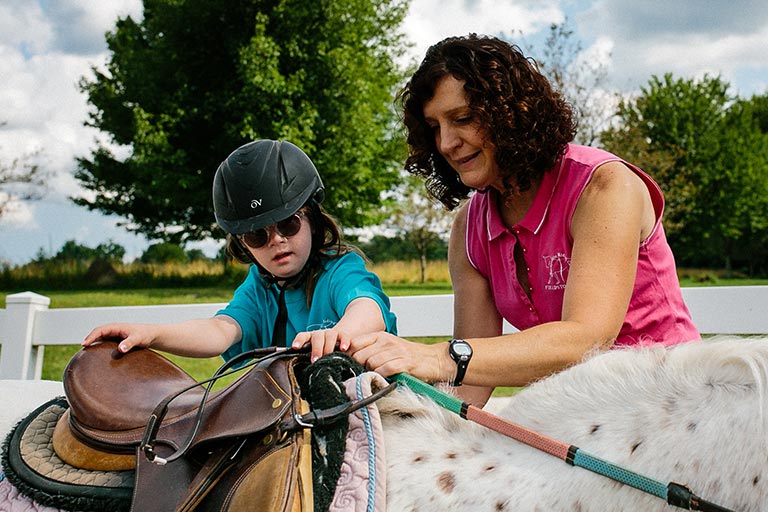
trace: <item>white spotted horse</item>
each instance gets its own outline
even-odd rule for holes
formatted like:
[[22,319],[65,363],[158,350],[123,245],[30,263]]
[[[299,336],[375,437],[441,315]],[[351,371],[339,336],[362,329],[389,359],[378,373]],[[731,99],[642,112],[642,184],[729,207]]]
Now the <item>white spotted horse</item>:
[[[627,469],[652,479],[685,484],[714,510],[768,511],[768,339],[722,339],[686,343],[668,349],[660,345],[638,349],[612,350],[533,384],[513,397],[500,416],[550,439],[562,441],[612,464],[609,470]],[[386,441],[388,468],[388,509],[400,511],[451,510],[493,511],[624,511],[679,510],[657,496],[568,463],[527,444],[518,442],[435,405],[430,398],[400,391],[378,402]]]
[[528,386],[512,397],[498,418],[441,393],[423,392],[427,386],[407,378],[394,379],[405,384],[362,410],[377,407],[384,436],[377,457],[385,458],[385,473],[378,482],[385,487],[386,504],[382,498],[373,509],[403,512],[460,510],[483,511],[663,511],[667,510],[754,511],[768,510],[768,419],[766,415],[768,376],[768,339],[732,337],[692,342],[665,349],[662,345],[633,349],[619,349],[597,354],[578,365]]

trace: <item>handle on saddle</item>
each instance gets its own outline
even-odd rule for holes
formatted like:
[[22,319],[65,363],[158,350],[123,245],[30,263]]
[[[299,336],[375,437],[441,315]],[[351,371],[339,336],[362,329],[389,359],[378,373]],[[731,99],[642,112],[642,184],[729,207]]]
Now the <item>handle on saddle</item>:
[[[217,369],[213,376],[209,378],[186,387],[168,396],[157,405],[149,417],[141,443],[140,448],[148,460],[159,465],[164,465],[183,456],[191,446],[197,434],[202,423],[203,414],[210,391],[218,379],[233,374],[272,357],[299,354],[308,352],[308,348],[297,349],[278,347],[265,347],[244,352],[227,361]],[[160,457],[155,451],[156,439],[163,420],[168,410],[169,405],[172,401],[193,388],[205,385],[205,391],[200,401],[192,431],[183,445],[168,457]],[[239,368],[230,370],[233,366],[251,358],[248,363]]]

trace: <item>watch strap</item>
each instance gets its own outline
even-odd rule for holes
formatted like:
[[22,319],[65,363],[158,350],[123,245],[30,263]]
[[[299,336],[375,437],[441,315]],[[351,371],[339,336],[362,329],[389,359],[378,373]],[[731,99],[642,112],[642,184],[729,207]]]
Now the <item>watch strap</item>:
[[[450,386],[455,387],[461,386],[461,385],[466,374],[467,368],[472,355],[472,349],[466,341],[459,339],[454,339],[449,342],[449,354],[456,364],[456,373],[454,379],[449,384]],[[470,350],[465,354],[458,354],[454,349],[454,344],[461,344],[466,346]]]

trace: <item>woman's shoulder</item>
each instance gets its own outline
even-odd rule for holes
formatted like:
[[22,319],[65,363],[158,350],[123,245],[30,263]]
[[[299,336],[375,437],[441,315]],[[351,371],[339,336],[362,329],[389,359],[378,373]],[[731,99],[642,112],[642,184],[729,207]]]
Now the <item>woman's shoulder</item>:
[[566,159],[571,159],[576,161],[605,160],[611,160],[615,159],[619,160],[620,158],[614,154],[604,149],[596,147],[576,144],[568,144],[566,150],[565,155]]

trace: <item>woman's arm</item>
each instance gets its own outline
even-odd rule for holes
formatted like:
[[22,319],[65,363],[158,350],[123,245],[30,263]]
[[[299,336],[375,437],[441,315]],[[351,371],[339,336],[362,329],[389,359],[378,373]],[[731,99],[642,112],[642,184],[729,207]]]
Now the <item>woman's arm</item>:
[[[610,347],[621,328],[633,290],[640,242],[652,231],[655,218],[649,194],[642,180],[621,163],[608,163],[596,170],[578,203],[571,226],[574,243],[569,276],[564,298],[562,319],[511,334],[499,336],[500,322],[487,311],[496,309],[483,295],[472,274],[456,259],[452,265],[452,279],[461,304],[457,304],[456,336],[465,336],[474,353],[463,383],[479,386],[522,386],[579,362],[589,351]],[[354,339],[350,349],[357,361],[387,376],[404,371],[422,379],[448,381],[453,377],[455,365],[448,355],[446,344],[425,346],[389,336],[369,336]],[[487,334],[492,324],[495,334]],[[456,248],[459,242],[452,237]]]
[[[466,229],[468,202],[466,202],[458,212],[452,225],[448,257],[449,269],[454,295],[454,338],[464,339],[469,338],[483,338],[499,336],[502,332],[502,318],[495,305],[489,283],[471,264],[467,256],[466,243]],[[466,383],[456,389],[459,396],[464,400],[479,406],[485,405],[493,390],[494,386],[474,386],[465,382]],[[449,369],[456,371],[456,364],[450,357],[448,361]],[[447,344],[443,349],[448,352]],[[471,359],[470,365],[474,365]]]
[[571,257],[571,265],[565,292],[561,321],[546,323],[517,333],[490,339],[469,339],[475,351],[465,382],[474,384],[524,385],[580,362],[588,352],[610,347],[621,329],[633,291],[640,243],[650,234],[655,223],[655,215],[648,190],[642,180],[621,163],[611,162],[597,169],[578,202],[571,225],[574,242]]

